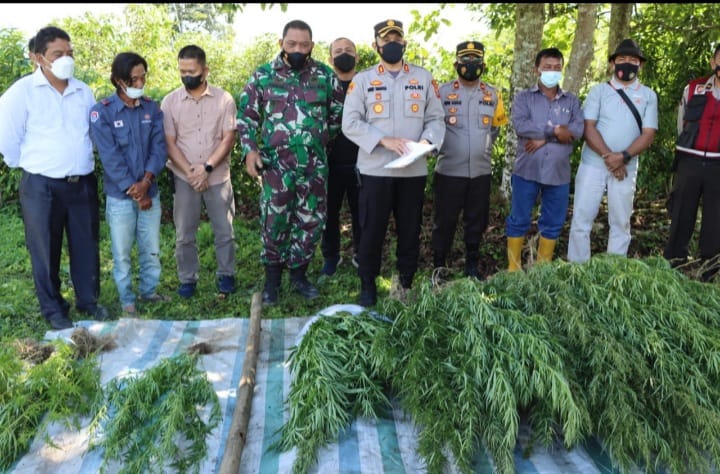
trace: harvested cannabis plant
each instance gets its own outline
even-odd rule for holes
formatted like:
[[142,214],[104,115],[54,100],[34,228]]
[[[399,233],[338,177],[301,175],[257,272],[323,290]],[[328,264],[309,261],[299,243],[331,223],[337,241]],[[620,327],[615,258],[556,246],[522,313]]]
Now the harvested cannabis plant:
[[106,388],[107,402],[91,425],[92,448],[101,447],[105,450],[101,471],[106,472],[109,462],[113,460],[122,461],[122,473],[163,472],[169,467],[176,472],[199,472],[200,463],[207,455],[206,436],[219,424],[221,417],[217,395],[204,373],[197,368],[198,354],[183,353],[174,357],[164,359],[144,373],[112,380]]
[[[484,282],[463,278],[434,291],[429,283],[418,288],[406,303],[386,299],[381,311],[394,321],[390,325],[366,315],[323,318],[314,324],[292,354],[293,379],[288,404],[291,416],[283,427],[280,448],[298,447],[295,472],[306,472],[315,462],[315,451],[338,435],[356,415],[377,417],[394,397],[419,427],[418,451],[432,474],[446,469],[448,448],[461,472],[471,472],[471,460],[478,449],[487,449],[498,472],[516,472],[513,458],[521,415],[528,420],[532,443],[550,444],[560,440],[569,450],[590,437],[597,438],[619,471],[711,472],[720,462],[720,286],[697,282],[672,269],[663,258],[633,259],[601,255],[582,265],[558,261],[534,266],[526,272],[501,273]],[[350,401],[359,389],[367,395],[369,407],[361,411]],[[350,332],[349,325],[367,324],[368,330]]]
[[80,417],[91,416],[96,412],[102,397],[99,366],[96,357],[91,354],[82,359],[78,359],[75,349],[62,340],[53,341],[55,348],[43,362],[35,365],[28,365],[22,361],[18,346],[9,345],[0,347],[0,469],[9,469],[20,455],[26,452],[35,436],[43,431],[47,424],[54,421],[62,422],[67,426],[79,429]]

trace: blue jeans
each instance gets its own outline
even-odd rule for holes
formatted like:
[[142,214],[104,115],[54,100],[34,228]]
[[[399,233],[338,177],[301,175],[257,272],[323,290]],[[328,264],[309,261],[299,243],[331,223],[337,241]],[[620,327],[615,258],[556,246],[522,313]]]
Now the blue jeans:
[[545,185],[534,181],[526,180],[519,176],[513,174],[511,180],[512,189],[511,210],[510,214],[506,219],[506,237],[524,237],[531,225],[532,219],[532,213],[539,193],[541,197],[540,213],[537,224],[540,235],[545,238],[553,240],[558,238],[566,219],[569,202],[569,183],[561,185]]
[[106,196],[106,219],[110,228],[111,244],[114,264],[113,275],[118,291],[121,305],[126,306],[135,302],[136,296],[132,289],[132,247],[136,242],[139,268],[139,294],[144,297],[152,295],[159,283],[161,268],[159,254],[160,244],[161,205],[159,194],[152,199],[152,207],[142,212],[135,201],[131,199],[120,199]]

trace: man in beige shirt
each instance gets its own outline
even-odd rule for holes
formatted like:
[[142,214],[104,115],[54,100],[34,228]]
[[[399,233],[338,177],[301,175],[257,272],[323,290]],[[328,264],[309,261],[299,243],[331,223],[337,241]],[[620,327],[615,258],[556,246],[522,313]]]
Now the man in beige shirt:
[[234,195],[230,178],[230,154],[235,141],[237,109],[233,98],[227,91],[210,85],[207,80],[209,71],[204,50],[195,45],[187,45],[180,50],[178,56],[178,66],[183,86],[173,91],[164,98],[161,107],[164,113],[164,124],[169,160],[167,166],[174,174],[174,207],[173,214],[176,231],[176,258],[179,282],[178,295],[189,299],[195,293],[200,267],[196,239],[203,202],[214,233],[217,265],[217,283],[219,294],[226,295],[235,291],[235,249],[233,225],[235,210]]

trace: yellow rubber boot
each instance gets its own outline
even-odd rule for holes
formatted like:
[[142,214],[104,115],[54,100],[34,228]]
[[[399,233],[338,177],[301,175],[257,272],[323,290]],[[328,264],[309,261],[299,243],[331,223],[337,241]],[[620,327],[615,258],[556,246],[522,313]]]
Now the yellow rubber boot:
[[512,272],[521,270],[522,267],[521,262],[522,254],[522,250],[524,243],[524,237],[507,237],[508,271]]
[[545,262],[551,262],[553,259],[554,250],[556,243],[556,239],[547,239],[541,236],[540,235],[538,244],[537,261],[538,263]]

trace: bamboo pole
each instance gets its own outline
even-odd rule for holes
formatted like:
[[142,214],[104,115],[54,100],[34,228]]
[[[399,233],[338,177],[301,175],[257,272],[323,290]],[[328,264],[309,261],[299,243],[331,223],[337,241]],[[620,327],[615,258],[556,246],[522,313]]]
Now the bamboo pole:
[[256,366],[259,348],[262,313],[262,296],[260,292],[255,292],[251,301],[251,312],[244,359],[241,377],[237,391],[237,399],[220,469],[218,474],[238,474],[243,450],[247,440],[247,429],[251,412],[252,398],[255,385]]

